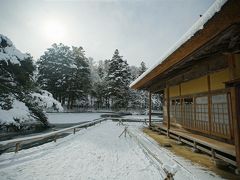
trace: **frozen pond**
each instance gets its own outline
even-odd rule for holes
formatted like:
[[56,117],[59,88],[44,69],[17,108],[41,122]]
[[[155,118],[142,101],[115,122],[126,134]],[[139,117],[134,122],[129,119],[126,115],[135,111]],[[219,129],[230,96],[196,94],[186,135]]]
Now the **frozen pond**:
[[68,124],[84,122],[88,121],[92,121],[92,120],[100,118],[103,113],[48,113],[48,119],[51,124]]

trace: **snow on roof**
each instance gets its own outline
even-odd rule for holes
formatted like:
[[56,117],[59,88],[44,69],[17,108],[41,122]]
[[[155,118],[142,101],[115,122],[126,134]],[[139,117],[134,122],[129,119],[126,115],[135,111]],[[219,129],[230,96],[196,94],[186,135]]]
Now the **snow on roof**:
[[13,44],[11,40],[5,36],[1,34],[0,35],[0,61],[5,61],[7,64],[9,61],[13,64],[19,64],[20,66],[20,61],[24,59],[29,57],[30,56],[21,52],[17,49],[16,48]]
[[198,21],[196,21],[190,29],[175,43],[173,47],[168,50],[166,54],[163,55],[157,63],[146,71],[140,76],[130,84],[130,87],[134,86],[136,84],[141,80],[154,69],[159,65],[168,57],[175,51],[183,44],[191,38],[197,32],[202,29],[203,29],[204,25],[218,12],[227,1],[228,0],[216,0],[211,6]]

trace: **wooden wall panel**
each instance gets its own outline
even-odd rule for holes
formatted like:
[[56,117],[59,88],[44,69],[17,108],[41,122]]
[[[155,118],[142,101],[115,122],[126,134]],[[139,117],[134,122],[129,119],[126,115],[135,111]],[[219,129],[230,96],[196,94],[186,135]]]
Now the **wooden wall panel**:
[[202,76],[204,77],[199,78],[186,82],[182,83],[181,86],[181,95],[187,95],[199,93],[206,92],[208,91],[208,87],[207,76]]
[[236,78],[240,78],[240,54],[235,54],[235,72]]
[[225,82],[229,81],[230,79],[229,69],[224,69],[224,70],[210,74],[210,82],[211,86],[209,87],[211,87],[211,91],[215,90],[224,89],[225,87]]
[[180,89],[179,91],[179,85],[175,85],[177,86],[173,86],[169,87],[169,93],[170,97],[180,96],[180,91],[179,93]]

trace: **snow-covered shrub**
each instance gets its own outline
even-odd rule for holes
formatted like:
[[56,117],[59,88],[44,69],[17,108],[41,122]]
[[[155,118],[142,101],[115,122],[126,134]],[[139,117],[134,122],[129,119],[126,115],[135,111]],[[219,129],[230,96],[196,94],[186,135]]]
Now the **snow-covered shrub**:
[[3,124],[20,126],[21,123],[29,121],[34,121],[34,119],[31,115],[29,108],[27,107],[25,103],[18,100],[13,96],[9,96],[8,99],[9,100],[11,101],[11,107],[5,108],[8,106],[5,102],[1,101],[0,104],[0,123]]
[[53,110],[61,112],[63,111],[63,106],[62,108],[61,103],[54,99],[51,93],[45,90],[38,90],[40,91],[31,93],[32,99],[33,97],[33,102],[37,104],[36,105],[42,108],[47,111],[49,110]]

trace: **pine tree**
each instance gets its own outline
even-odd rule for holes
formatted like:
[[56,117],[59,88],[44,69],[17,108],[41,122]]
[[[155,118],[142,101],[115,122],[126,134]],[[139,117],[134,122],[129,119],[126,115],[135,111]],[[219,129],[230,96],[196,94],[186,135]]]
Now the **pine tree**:
[[92,85],[91,80],[91,74],[88,60],[85,56],[84,51],[82,47],[72,47],[73,55],[74,60],[76,67],[72,73],[72,75],[70,79],[70,83],[68,89],[69,98],[68,98],[70,102],[70,107],[68,108],[72,108],[73,106],[73,104],[76,99],[87,100],[87,96],[90,92],[91,86]]
[[[129,96],[130,103],[130,107],[134,109],[137,109],[145,111],[146,107],[147,109],[148,99],[148,93],[146,91],[138,90],[132,90],[131,88],[130,93],[130,98]],[[143,73],[147,70],[147,68],[144,62],[142,61],[139,67],[132,66],[131,69],[131,73],[132,81],[133,81]]]
[[127,108],[128,105],[130,76],[130,72],[129,67],[126,61],[125,62],[119,54],[119,53],[118,49],[116,49],[112,58],[110,61],[107,76],[106,78],[108,83],[108,94],[112,101],[112,107],[115,109]]
[[66,94],[69,84],[68,84],[71,78],[72,73],[76,68],[70,47],[64,45],[60,43],[59,45],[55,44],[53,44],[51,48],[44,52],[44,55],[41,56],[39,61],[37,62],[38,66],[38,70],[39,74],[38,78],[38,82],[41,86],[43,89],[47,90],[53,94],[54,98],[59,99],[57,100],[62,101],[62,98],[66,96]]
[[86,101],[88,93],[91,87],[91,83],[90,72],[88,61],[85,56],[84,51],[82,47],[73,47],[71,48],[65,45],[61,44],[53,44],[52,47],[47,50],[40,58],[38,62],[38,72],[39,70],[38,82],[43,88],[51,92],[54,96],[56,98],[64,105],[67,100],[67,107],[71,109],[74,105],[75,101],[78,99],[82,101]]
[[140,65],[139,72],[139,76],[144,73],[147,69],[147,68],[144,62],[142,61]]

